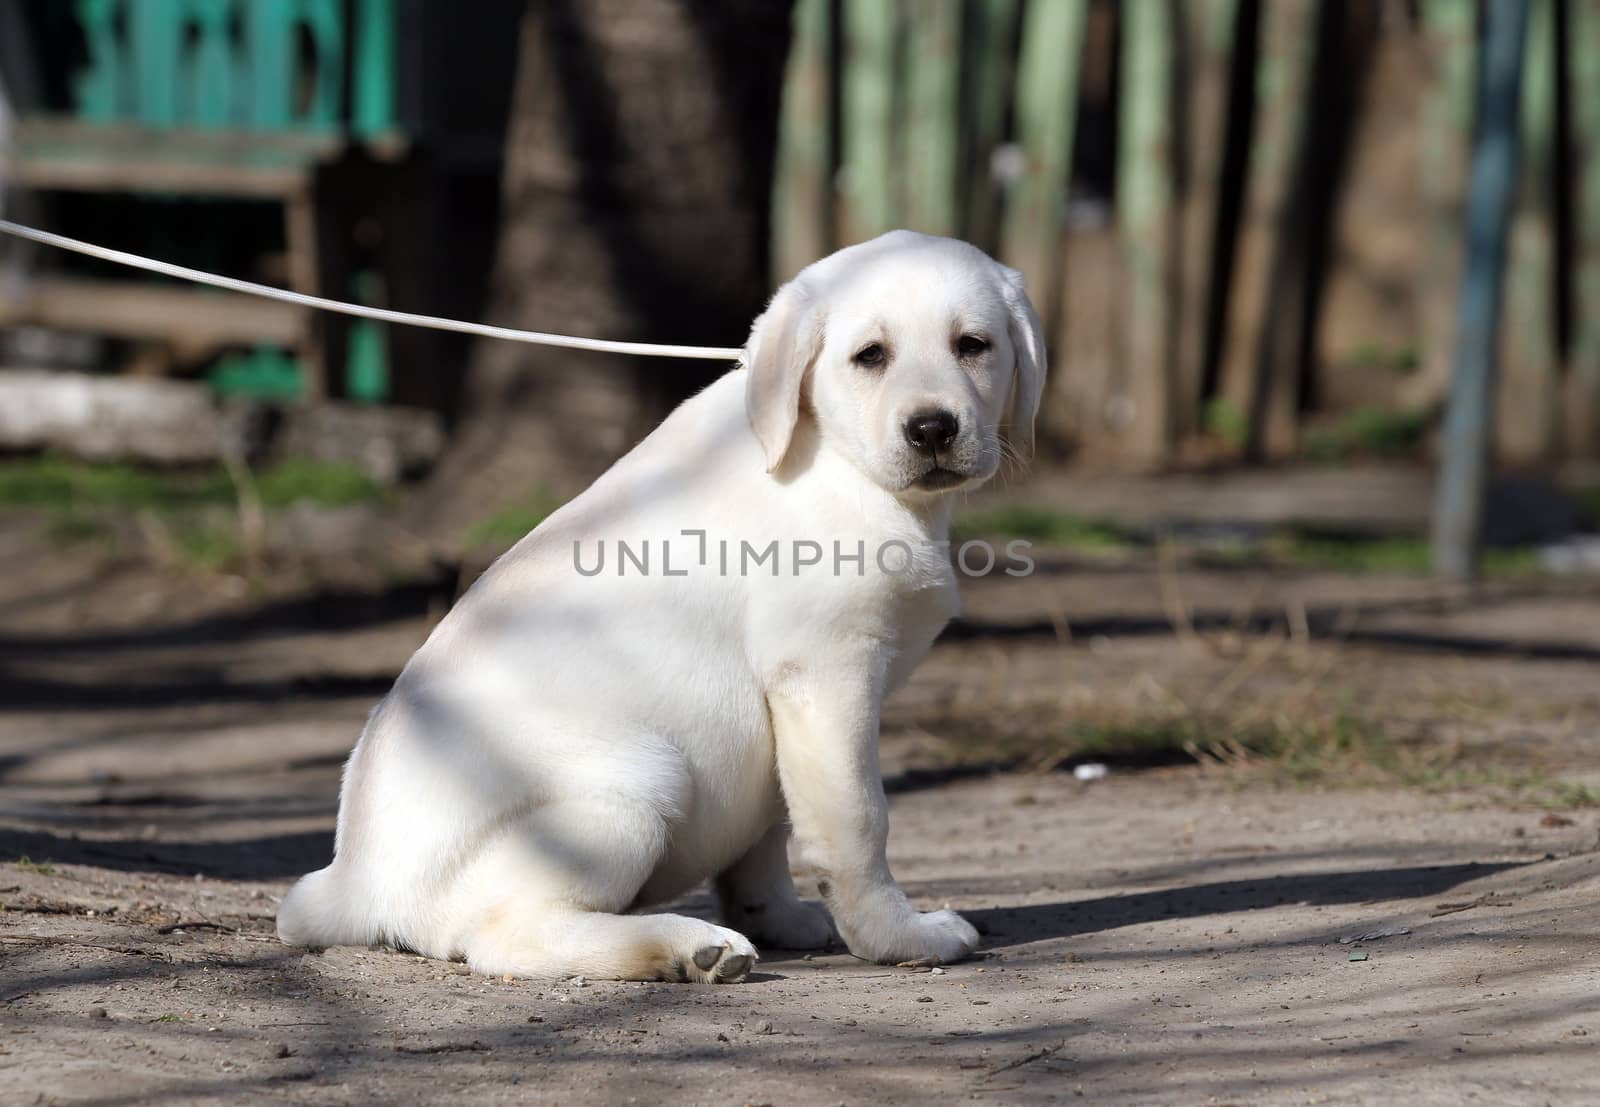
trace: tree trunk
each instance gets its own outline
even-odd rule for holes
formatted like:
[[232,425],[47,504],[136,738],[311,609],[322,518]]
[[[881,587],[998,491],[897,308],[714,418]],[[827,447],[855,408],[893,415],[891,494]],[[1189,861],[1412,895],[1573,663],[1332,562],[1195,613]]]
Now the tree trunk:
[[[502,219],[488,315],[495,324],[599,338],[740,346],[767,293],[769,205],[785,59],[790,35],[790,4],[768,0],[532,0],[524,17],[502,185]],[[483,340],[470,359],[463,416],[454,445],[423,500],[424,526],[443,539],[499,508],[541,494],[570,495],[616,458],[678,401],[727,369],[725,364],[629,358]]]

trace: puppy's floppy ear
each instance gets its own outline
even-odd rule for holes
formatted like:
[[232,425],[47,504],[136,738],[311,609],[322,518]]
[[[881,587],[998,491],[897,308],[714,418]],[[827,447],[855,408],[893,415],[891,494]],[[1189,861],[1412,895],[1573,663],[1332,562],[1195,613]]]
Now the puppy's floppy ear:
[[1034,443],[1034,424],[1041,402],[1047,368],[1047,358],[1042,324],[1027,294],[1022,273],[999,264],[1002,293],[1009,312],[1008,336],[1017,358],[1007,412],[1002,422],[1001,435],[1010,446],[1015,456],[1024,460],[1031,456]]
[[822,314],[807,289],[795,280],[779,289],[765,313],[754,322],[743,360],[749,372],[746,394],[747,415],[752,428],[763,449],[769,473],[777,468],[787,452],[799,412],[803,379],[822,349]]

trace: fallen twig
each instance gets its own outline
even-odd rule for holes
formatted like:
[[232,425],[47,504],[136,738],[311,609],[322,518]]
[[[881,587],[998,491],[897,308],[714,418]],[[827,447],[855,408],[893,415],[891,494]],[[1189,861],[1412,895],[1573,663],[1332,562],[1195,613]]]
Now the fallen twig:
[[395,1045],[394,1050],[399,1053],[420,1055],[427,1054],[437,1054],[459,1052],[489,1052],[491,1048],[479,1042],[474,1041],[469,1043],[450,1043],[432,1046],[417,1046]]
[[991,1078],[999,1073],[1015,1069],[1052,1055],[1062,1048],[1063,1042],[1056,1045],[1047,1047],[1025,1057],[989,1070],[985,1075],[985,1079]]
[[257,1029],[272,1028],[316,1026],[331,1025],[331,1020],[315,1020],[311,1021],[298,1021],[255,1024]]
[[1447,902],[1437,904],[1430,917],[1439,917],[1468,910],[1482,906],[1508,906],[1515,903],[1514,899],[1503,897],[1499,897],[1491,893],[1487,893],[1472,901],[1462,902]]
[[1338,938],[1340,944],[1351,944],[1372,941],[1393,936],[1409,935],[1413,932],[1410,927],[1396,926]]
[[158,928],[156,932],[160,934],[170,934],[180,930],[194,930],[207,929],[227,933],[238,933],[238,928],[225,924],[202,920],[197,921],[181,921]]
[[39,901],[31,903],[12,906],[7,909],[15,914],[23,914],[53,916],[81,916],[89,909],[79,905]]
[[29,942],[37,944],[73,946],[83,948],[91,948],[126,955],[168,959],[166,954],[159,951],[89,942],[64,937],[40,935],[0,935],[0,941]]

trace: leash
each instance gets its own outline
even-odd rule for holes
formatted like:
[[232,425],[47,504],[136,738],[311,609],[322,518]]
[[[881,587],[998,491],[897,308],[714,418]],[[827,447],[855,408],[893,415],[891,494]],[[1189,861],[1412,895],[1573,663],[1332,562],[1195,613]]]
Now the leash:
[[88,243],[7,220],[0,220],[0,232],[38,243],[134,268],[212,287],[386,323],[443,330],[496,339],[563,348],[648,357],[664,357],[734,361],[744,354],[740,348],[679,345],[596,339],[523,330],[353,304],[219,275]]

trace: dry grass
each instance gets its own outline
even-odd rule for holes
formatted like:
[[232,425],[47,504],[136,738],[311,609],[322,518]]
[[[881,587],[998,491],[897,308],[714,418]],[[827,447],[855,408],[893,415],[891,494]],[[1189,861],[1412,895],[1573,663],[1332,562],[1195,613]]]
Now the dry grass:
[[1342,697],[1307,680],[1301,687],[1265,696],[1229,698],[1208,706],[1180,701],[1128,703],[1109,697],[1095,704],[1079,701],[1051,715],[1038,707],[980,735],[971,725],[940,728],[952,762],[994,762],[1025,770],[1050,771],[1097,760],[1127,769],[1187,762],[1242,784],[1274,783],[1286,786],[1345,787],[1405,786],[1432,793],[1470,793],[1504,802],[1551,809],[1600,806],[1600,788],[1562,778],[1527,761],[1526,754],[1436,737],[1429,723],[1364,712]]
[[1186,763],[1245,782],[1324,787],[1406,786],[1432,792],[1454,792],[1545,808],[1600,806],[1600,789],[1560,775],[1572,765],[1566,737],[1600,725],[1600,701],[1576,709],[1525,696],[1511,700],[1504,688],[1439,681],[1440,670],[1421,657],[1394,658],[1344,644],[1337,636],[1313,638],[1305,612],[1290,604],[1275,634],[1197,630],[1191,618],[1176,557],[1160,557],[1160,597],[1173,631],[1168,642],[1106,647],[1103,655],[1076,647],[1053,654],[1035,646],[1012,653],[993,643],[972,643],[967,664],[946,670],[960,682],[944,699],[919,704],[916,723],[956,763],[995,763],[1044,772],[1094,760],[1125,768]]

